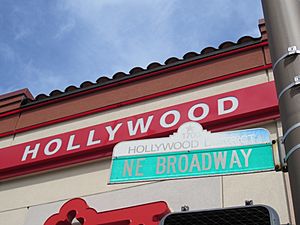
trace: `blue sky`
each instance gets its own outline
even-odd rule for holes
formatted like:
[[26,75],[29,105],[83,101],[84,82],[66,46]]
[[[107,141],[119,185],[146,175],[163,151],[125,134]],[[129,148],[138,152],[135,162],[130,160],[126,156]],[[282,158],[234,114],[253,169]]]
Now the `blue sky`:
[[132,68],[138,66],[145,68],[150,63],[156,61],[162,63],[168,58],[174,56],[180,58],[189,51],[199,52],[204,48],[208,46],[218,47],[221,43],[228,40],[236,42],[241,36],[249,35],[255,37],[260,36],[258,28],[258,19],[263,17],[260,0],[100,0],[0,0],[0,95],[23,88],[28,88],[34,96],[43,93],[48,94],[55,89],[63,90],[70,85],[78,86],[84,81],[88,80],[95,82],[101,75],[110,77],[115,73],[121,71],[126,73]]

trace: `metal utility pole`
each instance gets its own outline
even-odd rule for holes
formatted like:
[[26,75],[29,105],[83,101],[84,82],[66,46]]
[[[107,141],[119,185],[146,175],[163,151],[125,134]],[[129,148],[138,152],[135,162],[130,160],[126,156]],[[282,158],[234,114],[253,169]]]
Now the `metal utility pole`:
[[300,0],[262,0],[264,14],[267,30],[274,75],[278,97],[280,114],[283,128],[283,140],[286,152],[285,162],[287,162],[295,214],[296,224],[300,225]]

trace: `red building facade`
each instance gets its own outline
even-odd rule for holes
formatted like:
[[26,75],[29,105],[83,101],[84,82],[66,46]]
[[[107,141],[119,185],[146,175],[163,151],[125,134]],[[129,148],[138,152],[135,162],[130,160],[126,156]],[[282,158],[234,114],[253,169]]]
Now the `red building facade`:
[[160,200],[168,204],[161,212],[179,211],[181,205],[188,205],[195,210],[243,205],[245,200],[251,199],[256,203],[266,204],[276,209],[283,223],[290,223],[294,220],[287,174],[281,171],[280,160],[283,154],[274,146],[274,160],[277,171],[238,175],[198,178],[171,181],[108,185],[108,180],[112,150],[115,144],[121,141],[167,136],[175,132],[182,123],[190,121],[197,121],[207,130],[214,132],[248,128],[263,127],[269,130],[272,139],[276,141],[282,134],[267,38],[264,22],[260,21],[261,38],[243,37],[236,42],[223,42],[218,49],[210,47],[203,49],[201,53],[189,52],[180,59],[173,57],[166,60],[164,64],[153,62],[145,68],[135,67],[127,74],[121,72],[114,74],[112,78],[101,77],[94,83],[87,81],[83,82],[80,87],[70,86],[63,91],[55,90],[48,96],[43,94],[33,97],[27,89],[17,91],[0,96],[0,177],[1,181],[0,197],[5,203],[0,205],[0,219],[11,224],[39,224],[44,223],[61,209],[66,202],[79,198],[97,212],[109,211],[146,204],[159,204]]

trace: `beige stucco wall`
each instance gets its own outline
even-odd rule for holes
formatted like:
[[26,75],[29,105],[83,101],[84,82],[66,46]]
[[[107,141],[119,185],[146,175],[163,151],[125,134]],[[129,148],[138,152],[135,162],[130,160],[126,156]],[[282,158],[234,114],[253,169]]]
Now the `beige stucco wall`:
[[[174,184],[170,184],[168,188],[156,188],[154,194],[150,195],[150,192],[142,191],[151,189],[151,184],[142,183],[122,185],[114,185],[110,186],[106,185],[109,174],[110,160],[106,159],[86,164],[58,170],[4,182],[0,184],[0,197],[2,204],[0,204],[0,218],[14,216],[12,220],[11,224],[20,224],[19,221],[23,221],[25,216],[27,207],[35,209],[39,209],[39,205],[46,205],[58,201],[62,203],[68,199],[76,197],[88,197],[92,199],[99,195],[106,194],[107,207],[111,204],[110,208],[119,207],[124,207],[123,204],[132,202],[132,197],[129,193],[139,194],[137,199],[143,203],[144,197],[150,200],[164,200],[152,197],[157,196],[157,192],[163,194],[165,189],[175,199],[177,199],[177,203],[172,203],[178,207],[180,203],[194,206],[193,209],[205,208],[204,206],[200,207],[197,203],[202,201],[205,197],[216,203],[211,207],[243,205],[245,200],[252,199],[256,203],[260,203],[267,204],[275,208],[280,215],[281,221],[285,223],[290,221],[289,213],[289,209],[285,203],[288,202],[286,191],[286,180],[281,172],[270,172],[244,175],[226,176],[212,179],[219,180],[213,183],[208,181],[212,178],[205,178],[191,179],[198,183],[196,186],[203,187],[205,182],[206,191],[200,192],[191,187],[189,179],[180,181],[185,190],[174,189]],[[126,194],[119,194],[121,197],[113,198],[115,190],[127,190]],[[274,122],[265,126],[270,128],[276,126]],[[212,189],[218,190],[208,195],[208,191]],[[172,198],[163,198],[170,202]],[[50,215],[56,212],[49,210]],[[188,198],[186,194],[194,196]],[[139,190],[133,190],[139,187]],[[110,201],[109,198],[115,199]],[[274,132],[271,137],[274,137]],[[146,193],[145,196],[141,193]]]
[[[17,225],[24,224],[27,218],[28,212],[28,208],[21,208],[19,209],[9,210],[5,211],[1,211],[0,214],[0,223],[1,225],[4,224]],[[2,204],[4,204],[4,201],[3,203],[1,199]]]
[[8,137],[4,137],[0,138],[0,148],[2,148],[12,145],[13,141],[14,141],[14,137],[12,136],[6,136]]
[[237,205],[241,205],[247,200],[252,200],[256,204],[263,204],[271,206],[277,211],[280,216],[281,223],[289,223],[289,210],[286,206],[287,201],[286,197],[284,180],[282,172],[265,172],[263,173],[258,173],[241,175],[229,176],[224,176],[223,181],[224,207]]
[[[179,211],[182,206],[188,204],[191,209],[220,208],[221,206],[220,177],[213,177],[206,179],[195,179],[175,180],[149,183],[147,184],[143,184],[128,188],[82,197],[89,205],[99,212],[110,210],[158,201],[166,201],[169,207],[174,211]],[[53,212],[57,212],[64,202],[63,201],[35,206],[29,209],[29,213],[25,225],[35,225],[42,224]],[[179,193],[185,194],[180,196]]]
[[110,169],[110,159],[96,161],[82,165],[75,166],[58,170],[13,180],[2,182],[0,186],[0,197],[2,204],[0,204],[0,212],[2,211],[42,204],[54,201],[63,200],[76,197],[99,193],[126,188],[130,186],[134,186],[141,185],[141,183],[135,184],[131,184],[107,185]]
[[[201,209],[225,206],[243,205],[245,200],[252,199],[256,203],[268,204],[276,209],[280,215],[282,224],[291,222],[292,209],[290,204],[289,185],[287,177],[280,172],[269,172],[253,174],[206,178],[201,178],[161,182],[123,184],[108,186],[107,182],[110,170],[110,159],[105,159],[79,165],[6,181],[0,182],[0,221],[9,221],[10,225],[37,224],[44,220],[32,220],[40,215],[43,219],[55,212],[66,200],[76,197],[83,197],[98,210],[104,210],[123,207],[127,204],[138,204],[152,200],[166,200],[177,212],[182,204],[190,205],[191,209]],[[266,82],[272,78],[264,71],[245,76],[200,87],[175,94],[150,100],[118,109],[111,110],[82,118],[34,130],[16,135],[14,139],[10,137],[0,139],[1,147],[8,146],[61,133],[110,121],[149,111],[198,99]],[[277,121],[269,121],[264,124],[252,125],[267,128],[271,133],[272,139],[276,140],[281,128]],[[104,201],[106,208],[100,206]]]

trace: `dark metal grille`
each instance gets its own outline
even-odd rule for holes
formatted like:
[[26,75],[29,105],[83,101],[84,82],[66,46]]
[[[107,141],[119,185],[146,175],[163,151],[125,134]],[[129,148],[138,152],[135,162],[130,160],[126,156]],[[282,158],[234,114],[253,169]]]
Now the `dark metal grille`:
[[274,216],[272,212],[270,216],[270,212],[269,209],[263,206],[254,206],[256,207],[251,207],[233,208],[213,210],[209,211],[187,212],[176,213],[170,214],[163,219],[163,225],[274,225],[277,218],[271,218]]

